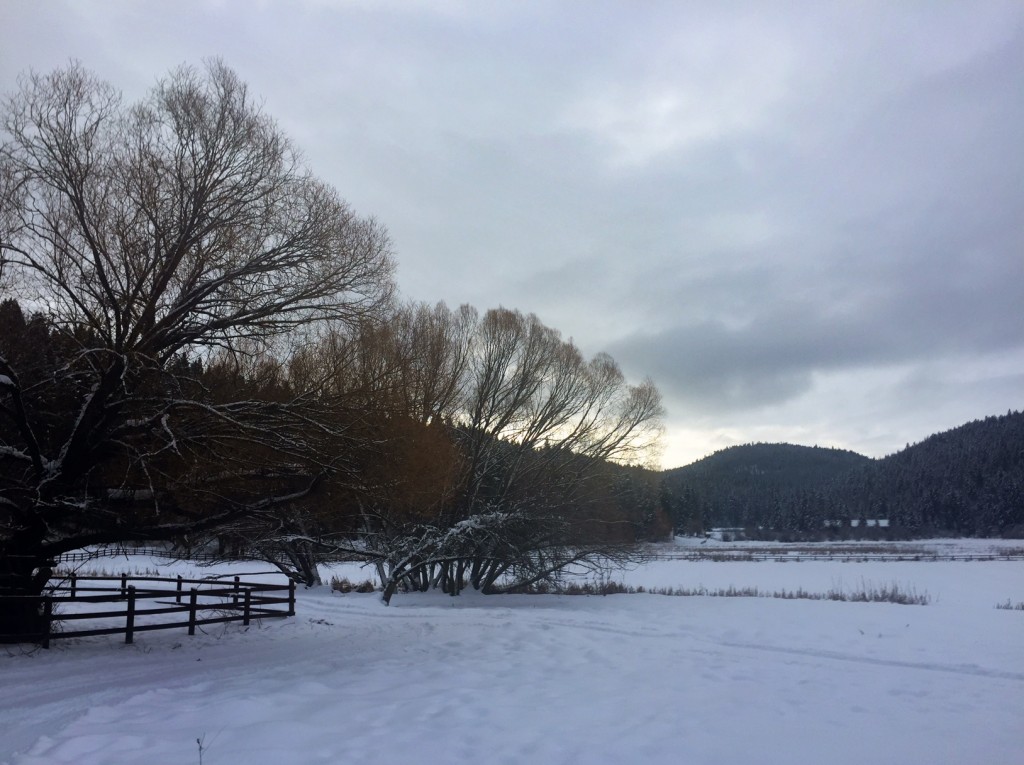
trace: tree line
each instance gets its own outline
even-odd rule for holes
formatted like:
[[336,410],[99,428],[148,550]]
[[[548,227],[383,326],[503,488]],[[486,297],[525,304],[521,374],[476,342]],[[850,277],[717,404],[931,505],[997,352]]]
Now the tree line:
[[[627,543],[668,533],[655,474],[640,467],[658,438],[662,414],[659,392],[650,381],[630,385],[613,359],[601,353],[590,359],[536,317],[512,310],[401,303],[395,296],[393,252],[383,226],[358,214],[305,167],[296,149],[229,68],[214,60],[201,69],[182,67],[161,80],[141,103],[126,104],[118,92],[77,65],[47,75],[29,74],[4,104],[0,170],[0,594],[37,594],[46,583],[54,556],[89,544],[166,541],[184,545],[246,546],[308,582],[316,581],[316,560],[326,552],[353,551],[378,565],[388,599],[398,587],[439,587],[454,594],[467,584],[485,591],[527,586],[574,562],[586,564],[614,558]],[[32,611],[5,603],[0,612],[0,633],[31,631]]]
[[[848,451],[777,444],[756,444],[732,447],[684,468],[665,472],[662,493],[677,529],[697,533],[712,527],[742,527],[752,536],[771,538],[813,538],[855,536],[1024,536],[1024,413],[1010,411],[1006,415],[988,417],[933,436],[877,461]],[[887,520],[887,528],[868,526],[864,521]]]

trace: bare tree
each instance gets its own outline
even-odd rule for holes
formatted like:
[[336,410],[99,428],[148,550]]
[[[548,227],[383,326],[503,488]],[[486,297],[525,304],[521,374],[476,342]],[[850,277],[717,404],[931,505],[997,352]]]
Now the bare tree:
[[630,387],[615,362],[603,353],[587,363],[576,347],[533,316],[506,309],[489,310],[474,328],[468,346],[460,406],[451,433],[462,453],[464,469],[460,494],[438,517],[416,524],[397,537],[387,557],[385,603],[399,586],[441,586],[456,594],[465,575],[478,590],[495,591],[501,579],[505,588],[523,587],[552,576],[572,564],[593,565],[622,558],[623,550],[616,542],[630,542],[631,524],[608,509],[606,489],[595,486],[611,462],[639,462],[652,451],[660,434],[662,410],[659,392],[649,381]]
[[[289,568],[296,559],[356,554],[381,565],[381,576],[389,552],[412,524],[435,519],[460,490],[462,456],[453,440],[450,426],[461,405],[470,335],[477,317],[467,306],[454,311],[443,305],[408,304],[395,307],[383,320],[362,322],[357,327],[337,328],[302,349],[292,358],[290,373],[298,389],[322,390],[364,412],[359,422],[362,447],[354,458],[344,484],[333,486],[331,500],[310,506],[306,514],[291,513],[272,535],[261,534],[258,549],[280,566]],[[303,568],[314,572],[313,564]]]
[[[0,263],[13,295],[48,319],[61,362],[45,384],[27,386],[6,358],[0,365],[0,592],[33,593],[48,574],[47,559],[84,544],[173,537],[295,499],[333,466],[325,444],[340,436],[314,408],[324,402],[308,392],[279,390],[275,398],[212,396],[182,359],[209,361],[213,352],[246,353],[319,320],[355,324],[390,300],[392,264],[387,234],[375,221],[357,216],[329,186],[313,178],[284,134],[253,102],[243,82],[218,60],[201,69],[179,68],[158,84],[143,102],[126,106],[117,92],[76,65],[48,75],[29,74],[4,106],[0,169]],[[67,416],[54,423],[44,410],[47,388],[70,402]],[[24,614],[0,614],[0,633],[23,629]],[[183,497],[208,499],[199,514],[184,504]],[[260,475],[268,481],[259,492],[250,487]]]
[[588,362],[574,345],[532,316],[501,308],[480,316],[467,306],[455,311],[444,306],[409,305],[396,307],[385,320],[332,331],[294,355],[289,374],[297,390],[323,390],[367,413],[360,423],[363,444],[346,484],[335,488],[331,500],[290,509],[275,527],[248,534],[268,559],[315,582],[316,557],[354,553],[377,564],[387,600],[397,587],[460,589],[464,580],[485,591],[530,585],[571,565],[595,565],[623,559],[643,526],[627,503],[620,502],[623,473],[612,464],[640,463],[649,456],[660,432],[661,399],[650,381],[629,386],[615,362],[603,353]]

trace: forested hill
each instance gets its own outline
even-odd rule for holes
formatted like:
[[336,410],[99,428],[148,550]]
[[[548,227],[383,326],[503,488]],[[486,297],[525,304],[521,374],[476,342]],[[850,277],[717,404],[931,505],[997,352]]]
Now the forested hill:
[[1024,534],[1024,413],[1012,411],[1003,416],[988,417],[933,436],[873,464],[870,470],[853,472],[843,477],[831,493],[834,509],[843,509],[852,517],[889,517],[894,525],[910,529],[931,529],[969,535]]
[[729,448],[690,465],[663,473],[663,502],[668,508],[679,531],[694,531],[715,526],[760,528],[788,532],[818,533],[827,526],[849,530],[851,520],[888,519],[894,532],[994,535],[1024,531],[1024,413],[1011,412],[1004,416],[989,417],[934,436],[878,461],[851,452],[780,444],[756,444]]
[[820,489],[842,475],[872,462],[868,457],[846,450],[783,444],[759,443],[730,447],[684,467],[666,471],[663,475],[663,497],[679,531],[694,532],[704,528],[723,526],[732,527],[760,526],[783,527],[796,526],[786,518],[799,502],[792,501],[807,491]]
[[871,462],[869,458],[851,451],[780,443],[774,444],[758,443],[726,448],[685,467],[665,471],[666,478],[674,476],[700,477],[737,483],[780,488],[804,488],[824,483],[853,468],[861,467]]

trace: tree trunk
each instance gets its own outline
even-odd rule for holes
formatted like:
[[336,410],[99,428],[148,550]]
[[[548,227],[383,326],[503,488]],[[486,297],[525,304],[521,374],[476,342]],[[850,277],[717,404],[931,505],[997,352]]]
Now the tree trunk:
[[319,573],[318,562],[318,556],[311,550],[307,549],[299,552],[299,560],[301,568],[302,579],[306,587],[322,586],[322,580]]
[[481,584],[480,591],[485,594],[493,594],[497,592],[494,586],[495,582],[506,572],[512,563],[503,563],[497,560],[493,560],[490,564]]
[[0,643],[32,642],[40,639],[47,626],[41,612],[41,595],[52,574],[53,561],[44,555],[37,544],[27,544],[16,536],[4,544],[0,544]]
[[467,563],[466,559],[460,559],[456,568],[455,579],[455,587],[454,594],[458,595],[464,586],[465,574]]
[[381,599],[385,606],[390,605],[390,600],[396,591],[398,586],[399,580],[393,574],[386,583],[382,592]]

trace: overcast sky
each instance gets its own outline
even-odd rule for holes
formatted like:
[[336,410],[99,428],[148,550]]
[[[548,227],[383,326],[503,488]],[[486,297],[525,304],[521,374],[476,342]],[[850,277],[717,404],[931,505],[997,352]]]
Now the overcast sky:
[[371,0],[290,2],[63,2],[0,0],[0,90],[11,92],[21,70],[52,70],[74,58],[136,99],[173,67],[217,55],[238,72],[303,151],[311,168],[362,213],[375,215],[393,234],[401,292],[413,299],[532,311],[587,352],[609,351],[634,381],[650,375],[663,392],[668,412],[663,466],[678,466],[735,443],[784,441],[842,447],[879,457],[966,421],[1024,407],[1024,4],[1018,0],[835,2],[519,2]]

